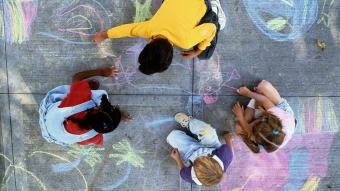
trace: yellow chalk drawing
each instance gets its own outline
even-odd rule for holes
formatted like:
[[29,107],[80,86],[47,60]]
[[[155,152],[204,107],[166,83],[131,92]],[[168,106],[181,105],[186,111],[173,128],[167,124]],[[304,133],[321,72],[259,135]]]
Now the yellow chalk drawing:
[[122,163],[126,162],[131,164],[131,165],[135,167],[139,167],[144,168],[144,159],[140,156],[138,155],[144,154],[147,152],[145,151],[139,150],[135,150],[131,145],[127,139],[123,139],[123,140],[117,143],[112,145],[113,150],[113,154],[110,154],[109,157],[118,160],[116,164],[119,165]]
[[83,157],[84,157],[84,161],[90,166],[93,168],[96,164],[102,161],[101,155],[98,152],[105,150],[105,148],[100,148],[93,145],[86,146],[82,146],[77,144],[75,144],[71,146],[71,151],[70,149],[67,153],[76,159]]
[[10,14],[12,17],[11,23],[12,31],[11,37],[13,42],[21,43],[25,40],[24,37],[24,16],[22,10],[21,1],[19,0],[15,0],[13,1],[5,1],[7,5],[3,5],[8,7],[9,16]]
[[5,182],[5,179],[9,180],[9,177],[7,176],[10,169],[11,168],[13,168],[18,171],[21,171],[27,174],[33,178],[38,184],[41,189],[45,191],[47,191],[47,189],[46,187],[40,179],[30,171],[18,165],[14,165],[10,159],[6,156],[0,153],[0,156],[7,160],[9,162],[9,166],[6,168],[4,176],[1,183],[1,189],[0,187],[1,191],[5,185],[6,186],[4,182]]
[[[72,163],[71,161],[65,158],[58,155],[43,151],[36,151],[32,152],[29,156],[28,154],[28,157],[32,157],[34,155],[39,154],[48,155],[56,158],[60,160],[65,162]],[[87,191],[88,189],[88,184],[86,179],[84,175],[80,169],[76,167],[75,168],[75,169],[82,178],[82,179],[84,183],[84,187],[85,185],[84,191]]]
[[310,177],[304,184],[300,190],[301,191],[316,191],[320,182],[320,178],[318,177]]
[[152,17],[151,8],[152,4],[152,0],[145,0],[144,4],[142,4],[138,1],[140,0],[135,0],[135,8],[136,10],[134,18],[134,22],[141,22],[146,20]]

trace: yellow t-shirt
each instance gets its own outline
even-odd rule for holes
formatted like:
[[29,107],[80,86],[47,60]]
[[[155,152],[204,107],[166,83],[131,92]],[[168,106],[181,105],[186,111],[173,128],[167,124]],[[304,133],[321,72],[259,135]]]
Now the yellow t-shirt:
[[209,46],[216,33],[216,26],[211,23],[205,23],[197,26],[204,15],[206,11],[206,6],[204,0],[165,0],[155,15],[149,21],[127,24],[126,24],[109,29],[107,33],[109,38],[138,37],[143,37],[149,39],[158,36],[162,36],[168,39],[172,44],[185,49],[191,48],[198,44],[198,48],[201,50],[205,50],[207,46]]

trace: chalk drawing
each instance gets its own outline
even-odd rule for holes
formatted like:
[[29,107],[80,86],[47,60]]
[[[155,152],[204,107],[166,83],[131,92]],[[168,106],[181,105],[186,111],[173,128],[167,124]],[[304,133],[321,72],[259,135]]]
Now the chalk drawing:
[[[188,99],[186,107],[187,113],[192,116],[197,116],[201,114],[202,112],[203,114],[203,97],[201,96],[190,96]],[[193,109],[193,113],[192,111]]]
[[[1,184],[1,189],[3,189],[3,186],[6,186],[5,182],[6,182],[11,178],[10,175],[10,169],[14,169],[17,171],[23,172],[34,179],[34,180],[41,189],[42,190],[46,191],[48,190],[45,184],[32,172],[23,167],[20,163],[18,165],[14,165],[14,164],[8,157],[3,154],[0,153],[0,157],[4,158],[5,160],[9,162],[9,164],[6,169]],[[58,155],[43,151],[32,151],[28,156],[29,159],[35,155],[45,155],[56,158],[64,162],[72,163],[67,159]],[[88,190],[87,183],[87,182],[83,173],[77,168],[75,168],[79,174],[82,178],[84,182],[85,189],[83,190]],[[16,174],[17,178],[19,175],[17,172]]]
[[[112,77],[112,81],[111,85],[109,82],[109,85],[114,87],[116,90],[120,90],[121,88],[125,89],[127,85],[136,89],[143,90],[153,89],[155,90],[159,89],[168,90],[174,90],[181,91],[187,93],[191,93],[191,90],[187,90],[179,87],[173,87],[172,85],[166,84],[141,84],[141,85],[134,83],[139,64],[137,62],[133,64],[128,66],[124,66],[122,63],[122,55],[118,55],[115,59],[114,65],[119,71],[119,75],[113,78]],[[141,46],[141,45],[142,44],[138,43],[137,44],[127,49],[126,54],[131,55],[135,55],[136,59],[138,57],[139,51],[137,55],[137,52]],[[173,68],[175,65],[175,67],[179,66],[184,68],[188,68],[188,66],[178,63],[172,64]]]
[[139,155],[147,153],[146,152],[146,151],[141,150],[137,150],[132,147],[130,143],[127,139],[123,139],[123,140],[117,143],[112,145],[113,150],[113,154],[110,154],[109,157],[117,160],[116,164],[119,165],[122,163],[126,162],[131,164],[131,165],[135,167],[139,167],[144,168],[144,159]]
[[260,31],[270,38],[277,41],[284,41],[293,40],[305,34],[309,30],[316,20],[318,12],[318,0],[269,0],[265,1],[259,0],[243,0],[244,5],[249,16],[253,22],[257,27]]
[[37,0],[4,0],[3,3],[3,13],[1,9],[0,22],[1,26],[0,27],[0,38],[5,39],[7,42],[12,44],[15,43],[21,44],[22,43],[29,40],[30,36],[30,32],[32,23],[36,16],[37,12]]
[[70,163],[66,163],[52,164],[51,167],[53,172],[65,172],[70,171],[74,169],[79,166],[80,162],[82,161],[84,157],[82,157]]
[[83,146],[76,144],[75,144],[71,146],[71,150],[68,151],[68,154],[77,159],[80,158],[84,158],[84,160],[89,166],[93,168],[96,164],[102,161],[101,154],[98,153],[105,150],[105,148],[98,147],[94,145]]
[[61,4],[61,7],[57,8],[57,13],[53,17],[54,22],[57,27],[54,32],[50,32],[42,31],[37,34],[39,34],[65,43],[72,44],[93,44],[90,41],[90,37],[94,35],[98,31],[103,31],[107,28],[111,27],[110,13],[106,10],[102,4],[95,0],[85,0],[83,1],[73,1],[68,4]]
[[320,180],[320,178],[318,177],[312,177],[310,178],[309,178],[300,190],[301,191],[316,191],[318,187]]
[[152,0],[145,0],[144,4],[142,4],[141,5],[140,0],[135,0],[135,9],[136,9],[134,18],[134,22],[141,22],[146,20],[152,17],[151,9],[152,5]]
[[166,118],[161,118],[147,122],[146,124],[145,122],[145,127],[149,128],[154,127],[159,127],[159,125],[170,122],[174,122],[174,120],[175,122],[174,117],[164,117]]
[[320,14],[320,18],[318,19],[317,24],[322,24],[327,27],[330,27],[330,19],[329,21],[330,16],[329,14],[330,10],[332,7],[334,3],[334,0],[324,0],[323,2],[323,6]]
[[3,11],[4,10],[0,9],[0,38],[3,38],[5,36],[4,29],[4,24],[3,15]]
[[[334,139],[339,130],[338,121],[335,111],[335,105],[330,98],[310,98],[298,99],[289,101],[295,112],[298,123],[296,131],[289,143],[284,148],[269,154],[266,153],[254,154],[249,151],[243,142],[237,137],[234,141],[234,148],[235,154],[234,159],[230,167],[228,168],[227,173],[222,182],[219,186],[221,190],[257,190],[255,189],[276,191],[287,190],[316,190],[322,178],[326,177],[328,172],[328,165],[331,146]],[[261,173],[254,180],[249,178],[255,173]],[[241,177],[236,182],[232,177]],[[322,144],[318,143],[322,140]]]
[[113,189],[117,188],[127,181],[131,172],[132,167],[130,163],[127,163],[127,166],[126,171],[123,177],[117,181],[113,184],[109,186],[102,187],[102,190],[115,190]]
[[294,150],[289,154],[288,171],[289,176],[287,182],[284,186],[282,190],[287,191],[295,190],[299,190],[305,182],[308,170],[308,165],[309,164],[304,161],[308,161],[308,150],[303,148],[299,149]]
[[319,133],[328,132],[333,133],[339,131],[339,125],[337,117],[335,111],[335,106],[332,100],[329,98],[316,97],[318,98],[308,98],[295,101],[296,100],[292,100],[291,106],[296,112],[298,121],[295,133]]
[[235,68],[231,68],[230,71],[222,73],[220,63],[220,57],[217,51],[214,56],[210,60],[204,61],[199,61],[196,65],[195,69],[198,74],[198,93],[202,96],[205,103],[210,104],[217,102],[218,98],[218,94],[222,88],[228,88],[233,90],[237,89],[228,84],[232,81],[240,79],[241,77],[237,70]]

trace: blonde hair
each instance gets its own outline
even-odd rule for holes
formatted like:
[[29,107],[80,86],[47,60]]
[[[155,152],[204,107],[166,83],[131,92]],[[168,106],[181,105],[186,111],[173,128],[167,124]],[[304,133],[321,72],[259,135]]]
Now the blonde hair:
[[214,159],[212,157],[206,156],[200,156],[202,157],[198,157],[194,162],[193,166],[196,176],[201,183],[205,186],[213,186],[219,183],[221,180],[223,176],[223,170],[219,163]]

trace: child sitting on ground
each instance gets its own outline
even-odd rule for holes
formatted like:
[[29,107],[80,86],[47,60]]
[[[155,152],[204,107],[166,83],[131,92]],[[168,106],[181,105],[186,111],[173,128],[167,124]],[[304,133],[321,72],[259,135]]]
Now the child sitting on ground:
[[255,153],[259,153],[262,148],[267,152],[272,152],[286,145],[290,139],[291,139],[295,129],[295,122],[294,113],[286,100],[279,95],[278,91],[274,88],[270,82],[262,80],[255,89],[255,92],[251,91],[246,87],[242,87],[237,90],[239,94],[247,97],[252,98],[244,111],[243,107],[238,103],[233,106],[233,111],[236,116],[237,123],[236,126],[236,132],[243,140],[248,147]]
[[213,186],[219,183],[231,162],[233,157],[232,148],[232,135],[228,132],[223,136],[226,144],[221,144],[219,140],[215,129],[208,124],[199,120],[191,118],[183,113],[179,113],[175,115],[175,119],[185,130],[190,131],[190,135],[180,130],[174,130],[167,136],[167,141],[173,148],[171,152],[171,156],[176,162],[180,170],[180,174],[183,179],[188,182],[206,186]]
[[40,117],[40,125],[43,136],[47,141],[66,146],[76,143],[83,145],[92,144],[103,145],[103,134],[113,131],[119,124],[121,120],[127,120],[131,119],[130,115],[126,112],[121,111],[118,106],[114,106],[109,102],[107,93],[103,90],[98,90],[100,85],[98,81],[86,79],[95,76],[113,77],[117,75],[117,72],[114,68],[108,67],[103,68],[79,72],[75,74],[71,85],[64,85],[56,87],[47,93],[46,97],[42,100],[39,111]]
[[220,4],[219,0],[164,0],[161,6],[155,15],[150,20],[142,22],[127,24],[112,28],[106,31],[96,33],[93,39],[93,43],[98,43],[108,38],[139,37],[145,38],[150,40],[140,54],[138,60],[140,64],[139,69],[142,73],[149,75],[155,73],[159,73],[164,71],[168,68],[172,61],[173,55],[173,45],[186,49],[194,48],[193,50],[183,51],[182,55],[188,58],[192,58],[197,56],[201,59],[209,59],[213,54],[217,41],[217,34],[218,30],[222,30],[225,26],[226,18]]

